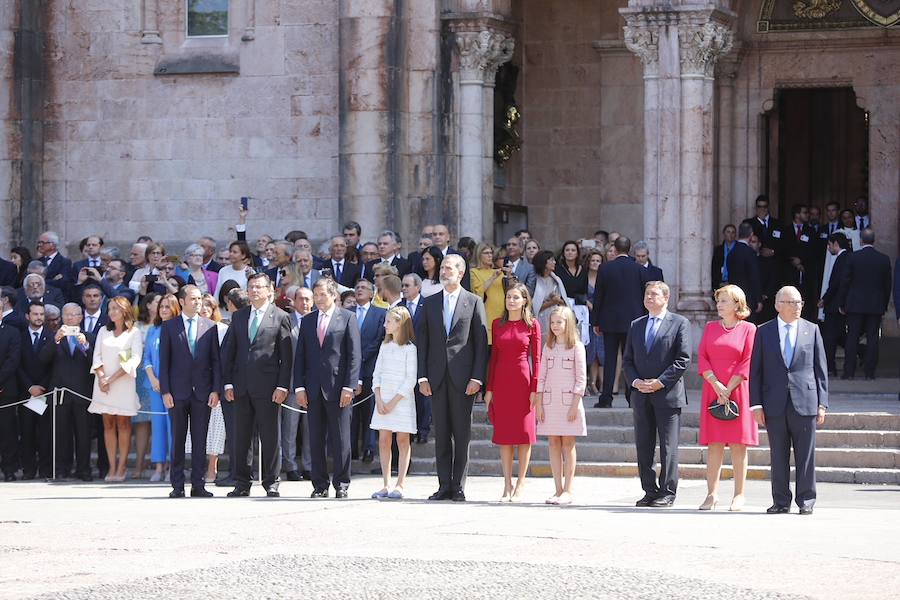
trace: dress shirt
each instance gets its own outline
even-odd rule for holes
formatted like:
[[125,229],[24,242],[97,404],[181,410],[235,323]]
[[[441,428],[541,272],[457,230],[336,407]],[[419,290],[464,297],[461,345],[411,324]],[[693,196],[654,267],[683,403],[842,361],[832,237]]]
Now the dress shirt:
[[[779,316],[776,318],[779,338],[779,349],[778,351],[783,360],[784,347],[786,334],[785,327],[788,324]],[[800,318],[792,323],[790,328],[791,344],[795,354],[797,350],[798,330],[799,330]],[[760,410],[763,408],[761,405],[751,406],[751,410]]]
[[100,319],[102,310],[98,310],[95,314],[85,313],[84,321],[85,325],[85,330],[92,333]]
[[29,341],[33,347],[36,342],[40,338],[44,327],[42,327],[36,330],[29,325],[28,328],[29,337]]
[[[449,308],[450,315],[443,315],[443,308],[442,311],[442,323],[446,332],[448,317],[452,327],[452,316],[457,305],[462,287],[460,286],[453,292],[449,292],[444,288],[443,293],[445,296],[444,301]],[[473,378],[469,381],[478,383],[479,385],[483,385],[482,381]],[[423,377],[416,380],[419,382],[428,381],[427,377]]]
[[396,257],[396,255],[391,255],[391,256],[381,259],[381,263],[384,264],[391,265],[394,260]]
[[368,312],[371,307],[371,302],[362,305],[358,305],[356,310],[357,314],[357,318],[360,329],[362,328],[366,317]]
[[[250,309],[250,313],[248,321],[248,329],[254,318],[254,317],[258,315],[259,321],[259,326],[262,327],[262,323],[265,313],[268,309],[270,304],[267,300],[259,309],[254,308],[251,304]],[[224,387],[225,390],[233,389],[233,384],[226,384]],[[287,393],[289,389],[282,387],[276,387],[276,390],[280,390]],[[185,321],[185,329],[187,325]]]
[[5,319],[6,316],[14,312],[14,310],[13,309],[9,309],[1,313],[0,316],[0,320]]
[[402,300],[402,295],[401,297],[394,301],[390,303],[389,304],[387,308],[389,310],[400,305],[400,303]]
[[415,317],[415,313],[420,307],[421,299],[422,301],[421,295],[417,295],[413,300],[408,300],[406,304],[411,316],[411,317]]
[[43,257],[42,258],[43,261],[45,265],[49,265],[55,258],[58,254],[59,253],[55,251],[50,255]]
[[336,278],[337,274],[338,268],[340,268],[341,274],[343,276],[344,266],[347,260],[343,259],[340,261],[336,261],[332,260],[332,267]]
[[[193,321],[193,332],[195,344],[196,344],[197,340],[199,320],[199,315],[195,315],[192,317],[188,317],[183,311],[181,315],[186,336],[190,330],[188,321]],[[190,348],[190,339],[188,335],[188,343]],[[194,349],[191,349],[193,353]]]
[[97,257],[87,257],[87,266],[91,268],[99,268],[102,264],[99,256]]
[[[333,317],[335,311],[337,307],[336,303],[331,306],[331,308],[323,313],[321,310],[317,320],[317,332],[320,321],[324,318],[330,323]],[[305,387],[299,387],[295,389],[295,393],[303,392],[307,391]],[[342,387],[342,390],[352,393],[355,391],[348,387]],[[365,306],[371,307],[371,302]]]
[[757,220],[767,229],[768,227],[769,217],[768,215],[765,219],[757,217]]
[[[663,308],[659,314],[655,315],[649,315],[645,329],[644,336],[644,342],[646,343],[647,336],[650,330],[651,324],[651,319],[658,319],[655,324],[656,330],[655,335],[658,336],[662,321],[664,320],[667,315],[667,309]],[[632,388],[637,388],[636,384],[641,380],[635,379],[631,384]],[[656,340],[654,337],[654,345]]]
[[507,266],[511,269],[512,273],[514,274],[517,267],[521,259],[521,258],[514,261],[509,262]]
[[448,253],[449,247],[449,246],[446,248],[442,248],[444,249],[439,248],[440,252],[442,253],[443,257],[446,257]]

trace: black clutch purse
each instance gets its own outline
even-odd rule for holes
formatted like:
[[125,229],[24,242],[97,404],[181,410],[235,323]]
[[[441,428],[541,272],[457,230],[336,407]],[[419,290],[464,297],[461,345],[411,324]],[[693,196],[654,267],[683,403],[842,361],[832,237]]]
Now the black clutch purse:
[[736,402],[730,400],[725,404],[719,404],[717,400],[715,400],[707,407],[711,416],[717,419],[725,421],[730,421],[736,419],[740,416],[738,406]]

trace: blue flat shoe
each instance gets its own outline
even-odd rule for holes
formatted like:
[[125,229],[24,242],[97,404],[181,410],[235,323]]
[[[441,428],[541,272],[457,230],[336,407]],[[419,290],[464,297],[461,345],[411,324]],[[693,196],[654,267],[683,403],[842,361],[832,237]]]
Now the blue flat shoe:
[[389,493],[385,490],[380,490],[373,493],[372,492],[371,498],[374,499],[383,499],[389,497]]
[[395,489],[390,492],[387,496],[390,499],[400,500],[404,498],[402,491]]

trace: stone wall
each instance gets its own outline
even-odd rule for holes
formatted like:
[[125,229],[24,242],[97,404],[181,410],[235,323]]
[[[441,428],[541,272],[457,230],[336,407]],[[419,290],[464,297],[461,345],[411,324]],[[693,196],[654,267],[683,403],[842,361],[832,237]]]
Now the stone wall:
[[[184,40],[184,3],[149,0],[103,0],[75,3],[51,0],[45,56],[50,79],[46,109],[43,186],[46,224],[70,242],[95,232],[111,241],[124,243],[146,233],[164,241],[185,242],[207,233],[222,240],[232,238],[239,196],[252,195],[249,234],[252,239],[264,232],[279,236],[291,229],[304,229],[314,238],[323,238],[337,230],[338,58],[337,2],[330,0],[248,0],[231,2],[228,38]],[[237,59],[240,73],[154,75],[154,69],[186,59],[199,70]]]

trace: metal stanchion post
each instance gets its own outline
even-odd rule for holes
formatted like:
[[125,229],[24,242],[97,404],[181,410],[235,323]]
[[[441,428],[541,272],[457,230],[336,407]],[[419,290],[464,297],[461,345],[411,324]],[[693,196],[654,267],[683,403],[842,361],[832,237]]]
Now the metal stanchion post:
[[51,458],[52,462],[52,467],[51,480],[55,482],[57,475],[57,422],[56,418],[57,406],[57,388],[54,388],[51,394],[52,408],[52,412],[51,416],[52,420],[52,454]]

